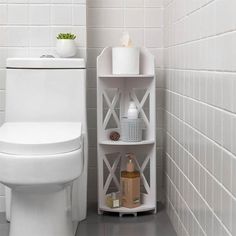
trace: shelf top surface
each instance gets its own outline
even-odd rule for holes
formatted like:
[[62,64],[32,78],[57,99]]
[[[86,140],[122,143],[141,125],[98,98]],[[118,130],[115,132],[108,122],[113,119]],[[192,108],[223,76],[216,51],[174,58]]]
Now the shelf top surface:
[[152,74],[140,74],[136,75],[124,74],[120,75],[110,74],[107,74],[103,75],[98,75],[98,77],[103,78],[152,78],[156,75]]
[[119,141],[103,140],[105,141],[100,141],[99,144],[104,145],[118,145],[122,146],[133,145],[142,145],[153,144],[156,142],[153,140],[145,140],[138,142],[127,142]]

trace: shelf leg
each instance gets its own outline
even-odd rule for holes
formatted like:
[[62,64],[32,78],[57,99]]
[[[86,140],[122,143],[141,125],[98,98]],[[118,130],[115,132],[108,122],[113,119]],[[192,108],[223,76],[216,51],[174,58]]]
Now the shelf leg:
[[98,210],[98,214],[101,215],[103,214],[103,211],[99,209]]

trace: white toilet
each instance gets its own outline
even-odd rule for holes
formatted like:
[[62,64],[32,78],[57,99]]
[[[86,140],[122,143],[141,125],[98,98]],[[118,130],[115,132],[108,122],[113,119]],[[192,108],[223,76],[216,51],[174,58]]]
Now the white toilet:
[[86,106],[86,76],[85,63],[83,59],[28,58],[13,58],[7,60],[6,100],[5,117],[5,122],[0,129],[0,182],[9,187],[11,192],[7,191],[7,216],[10,221],[10,236],[74,236],[78,222],[86,217],[87,168],[88,156]]

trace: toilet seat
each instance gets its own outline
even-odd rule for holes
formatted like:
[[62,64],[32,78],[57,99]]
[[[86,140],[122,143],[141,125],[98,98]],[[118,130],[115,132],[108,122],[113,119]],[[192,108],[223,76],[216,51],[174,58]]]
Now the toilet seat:
[[5,122],[0,129],[0,165],[1,169],[0,174],[0,178],[3,183],[8,186],[25,185],[33,185],[59,183],[66,183],[78,178],[82,171],[84,162],[82,152],[81,123],[75,122],[66,122],[56,123],[44,122],[40,123],[36,122]]
[[52,155],[65,153],[74,151],[81,148],[81,131],[82,127],[80,122],[5,122],[0,128],[0,152],[2,153],[18,155]]

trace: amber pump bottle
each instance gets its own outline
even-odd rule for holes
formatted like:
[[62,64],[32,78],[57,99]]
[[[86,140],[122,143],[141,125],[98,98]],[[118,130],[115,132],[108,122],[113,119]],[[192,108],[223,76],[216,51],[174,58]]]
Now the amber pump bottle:
[[135,171],[133,158],[134,154],[130,153],[129,153],[125,156],[129,159],[126,166],[126,170],[122,171],[121,174],[121,203],[123,207],[132,208],[134,208],[140,206],[140,172],[136,170]]

